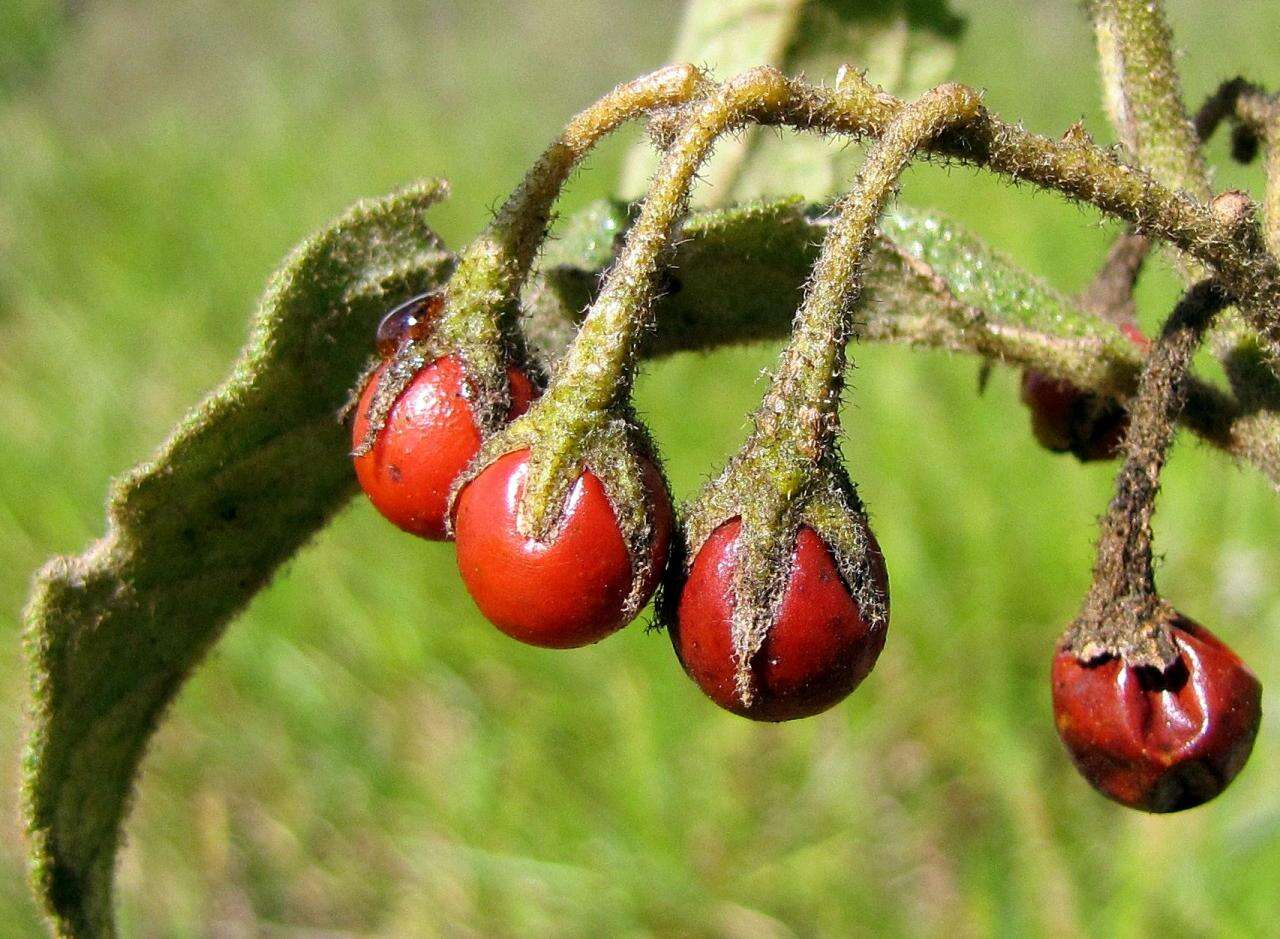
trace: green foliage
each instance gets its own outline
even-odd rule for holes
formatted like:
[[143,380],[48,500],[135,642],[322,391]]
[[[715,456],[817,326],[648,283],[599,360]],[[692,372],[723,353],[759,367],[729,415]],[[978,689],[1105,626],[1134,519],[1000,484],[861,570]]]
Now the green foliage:
[[441,182],[413,186],[383,200],[360,204],[294,251],[266,292],[250,341],[227,382],[185,418],[156,457],[121,480],[111,490],[106,536],[80,557],[55,559],[41,573],[27,613],[27,649],[34,668],[34,724],[26,768],[29,831],[35,856],[35,883],[61,934],[80,936],[111,935],[111,886],[119,829],[134,773],[158,717],[227,621],[353,492],[353,480],[338,412],[370,353],[370,330],[390,302],[439,282],[452,261],[425,224],[424,212],[446,192]]

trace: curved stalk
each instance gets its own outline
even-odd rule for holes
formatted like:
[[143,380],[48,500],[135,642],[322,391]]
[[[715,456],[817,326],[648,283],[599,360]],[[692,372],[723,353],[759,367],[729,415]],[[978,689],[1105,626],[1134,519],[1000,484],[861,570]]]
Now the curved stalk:
[[546,397],[548,405],[569,395],[589,409],[601,410],[626,399],[630,391],[639,336],[647,328],[657,290],[659,270],[673,239],[676,226],[687,210],[690,194],[697,172],[719,137],[757,117],[782,110],[791,100],[791,82],[773,68],[758,68],[738,75],[694,107],[662,159],[638,215],[613,266],[551,382]]
[[1174,309],[1144,368],[1137,393],[1130,406],[1130,423],[1124,442],[1125,462],[1116,478],[1116,491],[1102,525],[1092,586],[1066,644],[1083,662],[1107,655],[1120,655],[1128,666],[1167,667],[1178,655],[1166,628],[1172,612],[1157,594],[1154,577],[1151,524],[1160,478],[1178,418],[1189,397],[1188,371],[1193,355],[1215,314],[1230,302],[1230,298],[1214,280],[1205,280],[1192,287]]
[[692,65],[680,64],[662,68],[618,86],[573,118],[555,140],[542,153],[484,231],[461,254],[454,278],[459,286],[483,286],[480,296],[501,302],[514,299],[527,275],[550,222],[552,206],[573,170],[601,139],[632,118],[687,103],[705,88],[702,72]]

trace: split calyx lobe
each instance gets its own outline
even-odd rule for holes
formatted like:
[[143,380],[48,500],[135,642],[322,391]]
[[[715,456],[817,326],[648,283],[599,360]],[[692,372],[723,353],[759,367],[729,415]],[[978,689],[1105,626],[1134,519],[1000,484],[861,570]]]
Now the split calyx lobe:
[[873,542],[861,502],[844,468],[838,448],[839,408],[846,366],[846,346],[854,331],[853,309],[860,293],[862,273],[879,216],[897,188],[900,176],[915,154],[945,131],[968,122],[982,112],[978,95],[959,85],[944,85],[928,93],[894,117],[870,151],[856,185],[835,207],[838,216],[825,239],[778,372],[753,419],[754,431],[720,476],[708,484],[684,514],[687,535],[686,576],[712,532],[733,518],[741,519],[734,587],[733,639],[737,692],[745,707],[754,701],[752,660],[760,650],[777,615],[789,577],[793,550],[800,526],[812,527],[827,547],[864,620],[875,630],[887,624],[887,599],[876,575]]
[[1179,659],[1169,628],[1179,615],[1157,592],[1154,580],[1151,521],[1160,478],[1179,413],[1186,402],[1188,367],[1214,315],[1233,300],[1213,278],[1194,284],[1177,305],[1148,357],[1135,398],[1130,404],[1130,425],[1124,444],[1125,462],[1116,479],[1116,492],[1102,523],[1093,583],[1077,619],[1063,636],[1063,646],[1084,663],[1116,655],[1128,666],[1166,669]]

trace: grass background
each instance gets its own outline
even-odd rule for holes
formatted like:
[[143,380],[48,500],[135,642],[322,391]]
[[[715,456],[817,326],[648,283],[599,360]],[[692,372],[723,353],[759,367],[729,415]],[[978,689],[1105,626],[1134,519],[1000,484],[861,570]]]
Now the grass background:
[[[846,450],[890,563],[895,611],[890,642],[872,678],[841,708],[795,726],[757,727],[715,710],[681,674],[665,638],[634,627],[587,651],[553,653],[515,646],[478,619],[457,582],[449,549],[403,537],[357,503],[287,568],[228,633],[174,707],[146,762],[119,871],[122,928],[127,936],[671,935],[749,937],[879,934],[889,936],[1259,935],[1275,928],[1280,850],[1280,729],[1266,720],[1249,769],[1214,806],[1166,819],[1128,813],[1095,796],[1072,772],[1052,731],[1046,675],[1050,644],[1086,589],[1095,518],[1109,495],[1110,471],[1039,451],[1016,399],[1016,376],[1001,370],[981,398],[970,359],[860,348]],[[456,194],[434,217],[451,245],[469,238],[566,116],[617,81],[664,62],[679,8],[675,2],[382,3],[227,0],[6,0],[0,7],[0,611],[0,936],[39,935],[39,919],[26,890],[16,791],[27,682],[16,624],[32,571],[49,553],[78,551],[99,532],[106,480],[146,455],[176,419],[226,372],[261,284],[293,242],[353,201],[421,175],[448,175]],[[1157,524],[1165,593],[1228,640],[1272,689],[1280,686],[1280,507],[1262,479],[1185,440],[1175,455]],[[1075,3],[957,2],[970,21],[955,77],[986,89],[989,106],[1053,134],[1081,116],[1099,139],[1110,139],[1098,108],[1089,32]],[[638,401],[665,449],[677,495],[686,495],[735,448],[776,348],[750,348],[662,362],[642,378]],[[1065,288],[1083,285],[1113,232],[1090,213],[962,169],[912,171],[904,198],[946,211]],[[1235,73],[1276,82],[1280,7],[1178,0],[1170,5],[1193,98]],[[610,191],[624,149],[615,144],[576,180],[568,208]],[[1162,263],[1140,290],[1147,323],[1171,302],[1175,281]],[[1257,172],[1227,166],[1221,140],[1211,147],[1220,185],[1259,185]]]

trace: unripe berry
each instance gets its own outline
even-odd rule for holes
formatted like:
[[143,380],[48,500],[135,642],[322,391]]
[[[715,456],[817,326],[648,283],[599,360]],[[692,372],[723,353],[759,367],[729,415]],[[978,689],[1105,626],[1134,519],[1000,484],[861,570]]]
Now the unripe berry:
[[1173,812],[1197,806],[1217,796],[1242,769],[1250,753],[1260,721],[1261,685],[1235,653],[1203,627],[1182,616],[1170,626],[1179,657],[1164,673],[1154,668],[1132,668],[1113,656],[1085,665],[1066,649],[1059,648],[1052,666],[1053,705],[1058,732],[1080,773],[1102,794],[1126,806],[1150,812]]
[[[369,451],[353,460],[359,483],[378,511],[399,528],[421,537],[438,540],[447,538],[446,522],[451,484],[480,449],[482,438],[465,392],[465,374],[459,357],[449,354],[422,368],[397,398]],[[527,410],[534,394],[529,378],[513,367],[508,368],[510,403],[506,418],[512,419]],[[369,379],[358,404],[352,434],[353,444],[360,445],[369,427],[369,412],[384,365]]]
[[753,688],[749,706],[739,695],[732,630],[741,521],[736,517],[716,528],[699,550],[683,588],[670,637],[685,671],[714,702],[733,713],[761,721],[783,721],[809,716],[830,708],[851,693],[872,669],[885,642],[887,630],[888,589],[887,574],[880,549],[869,529],[867,550],[873,582],[869,587],[879,593],[885,615],[870,624],[840,574],[829,548],[812,528],[803,525],[798,531],[778,611],[750,665]]
[[[517,529],[517,517],[529,469],[529,450],[506,453],[478,473],[456,494],[454,522],[458,566],[467,588],[482,613],[505,634],[532,645],[554,648],[571,648],[594,643],[624,626],[653,593],[667,560],[673,520],[670,498],[660,472],[652,462],[641,458],[648,504],[646,512],[652,531],[649,562],[639,585],[628,547],[601,481],[587,469],[572,483],[559,520],[546,541],[525,536]],[[641,599],[637,607],[632,601],[637,588]]]

